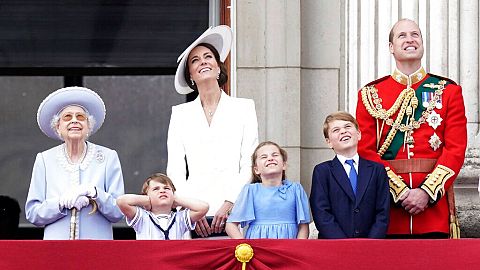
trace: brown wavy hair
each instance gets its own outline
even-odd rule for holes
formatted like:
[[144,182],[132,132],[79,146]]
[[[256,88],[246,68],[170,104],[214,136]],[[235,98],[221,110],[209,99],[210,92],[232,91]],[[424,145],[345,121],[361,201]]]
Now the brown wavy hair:
[[[252,176],[251,183],[261,183],[262,181],[259,175],[255,173],[256,159],[258,158],[258,154],[257,153],[260,148],[267,145],[272,145],[277,147],[282,157],[284,162],[288,162],[287,161],[288,156],[286,151],[280,147],[277,143],[270,141],[264,141],[257,146],[252,155]],[[282,180],[286,180],[286,174],[285,170],[283,170],[282,175]]]

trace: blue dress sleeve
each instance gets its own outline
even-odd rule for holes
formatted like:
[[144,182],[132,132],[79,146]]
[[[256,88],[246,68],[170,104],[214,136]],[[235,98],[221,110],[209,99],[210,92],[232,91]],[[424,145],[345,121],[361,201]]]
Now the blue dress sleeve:
[[295,194],[296,213],[297,223],[299,224],[306,223],[310,223],[310,211],[308,198],[306,193],[304,189],[299,183],[295,183]]
[[246,226],[255,220],[254,199],[254,184],[248,184],[244,186],[237,199],[230,215],[228,218],[227,222],[239,222],[242,228]]

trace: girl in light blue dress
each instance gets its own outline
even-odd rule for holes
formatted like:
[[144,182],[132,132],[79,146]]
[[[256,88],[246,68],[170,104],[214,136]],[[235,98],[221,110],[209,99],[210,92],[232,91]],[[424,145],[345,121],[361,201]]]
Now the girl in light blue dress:
[[267,141],[258,145],[252,156],[252,182],[244,186],[236,201],[231,213],[227,220],[226,231],[231,238],[244,238],[238,226],[244,227],[249,226],[245,233],[245,238],[250,239],[266,238],[275,239],[307,239],[309,234],[310,212],[308,200],[307,196],[302,186],[298,183],[285,179],[285,173],[287,157],[286,151],[273,142]]

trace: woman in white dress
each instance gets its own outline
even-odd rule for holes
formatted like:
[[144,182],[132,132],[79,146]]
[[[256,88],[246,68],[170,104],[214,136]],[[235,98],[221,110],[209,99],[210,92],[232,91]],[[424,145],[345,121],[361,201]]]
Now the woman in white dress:
[[195,233],[202,237],[215,236],[224,233],[225,222],[242,187],[250,180],[251,164],[251,156],[258,143],[258,127],[254,102],[249,99],[229,97],[221,88],[227,81],[228,77],[224,62],[230,50],[232,35],[231,29],[227,26],[217,26],[206,31],[183,52],[179,59],[179,63],[175,77],[175,89],[181,94],[186,94],[198,90],[198,97],[193,101],[172,107],[172,111],[168,135],[168,157],[167,174],[173,181],[179,194],[198,198],[209,203],[210,209],[206,217],[197,222]]

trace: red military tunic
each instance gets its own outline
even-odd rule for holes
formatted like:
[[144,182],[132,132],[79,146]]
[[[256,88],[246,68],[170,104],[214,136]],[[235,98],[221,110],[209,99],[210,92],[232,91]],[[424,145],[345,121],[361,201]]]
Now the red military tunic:
[[[394,201],[399,203],[399,197],[411,188],[422,188],[430,197],[430,203],[423,213],[412,216],[400,206],[395,204],[391,206],[388,234],[422,234],[432,232],[449,232],[449,206],[444,192],[453,184],[463,164],[467,141],[466,119],[461,87],[450,80],[430,74],[426,74],[423,67],[410,76],[406,76],[397,70],[390,76],[374,81],[359,91],[356,115],[363,138],[359,141],[358,152],[362,157],[383,163],[387,169],[391,168],[389,175],[390,192]],[[392,159],[403,161],[417,161],[421,159],[433,160],[432,171],[427,172],[399,173],[395,172]],[[412,122],[406,120],[409,108],[416,105],[413,97],[410,103],[401,101],[409,98],[406,88],[409,83],[415,91],[418,101],[418,106],[414,111],[421,117]],[[396,133],[405,138],[396,139],[397,148],[392,151],[386,150],[390,146],[395,144],[393,138]],[[433,82],[425,87],[427,81]],[[397,130],[391,134],[391,129]],[[408,130],[413,130],[410,135]],[[403,122],[404,128],[400,127]]]

